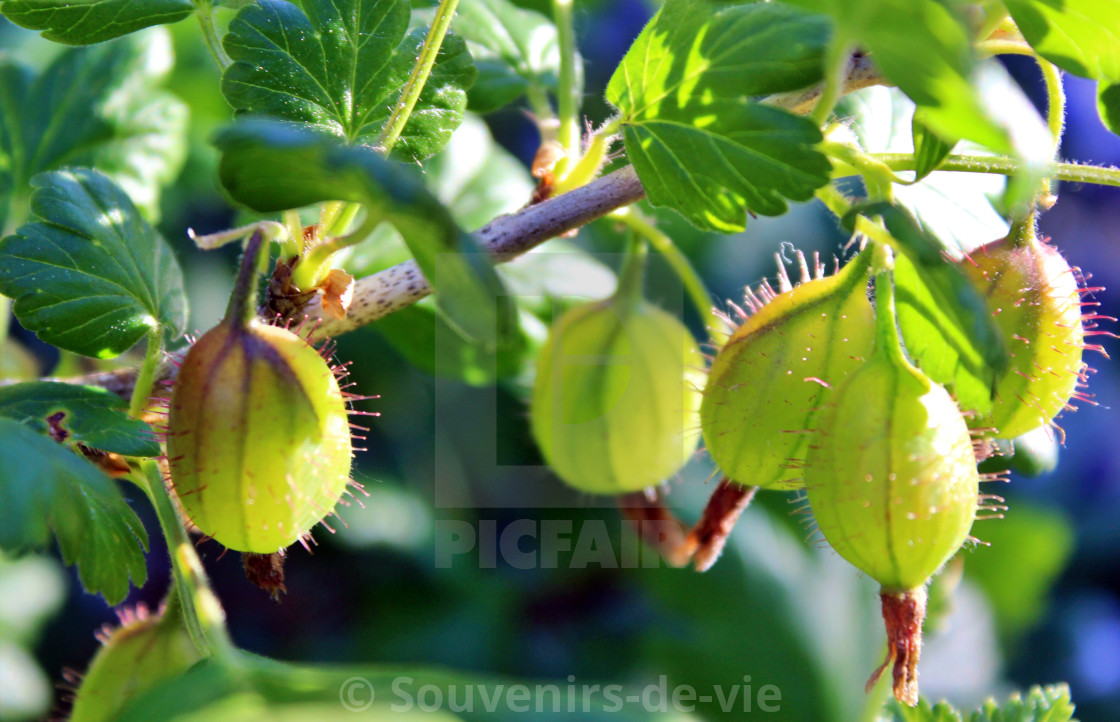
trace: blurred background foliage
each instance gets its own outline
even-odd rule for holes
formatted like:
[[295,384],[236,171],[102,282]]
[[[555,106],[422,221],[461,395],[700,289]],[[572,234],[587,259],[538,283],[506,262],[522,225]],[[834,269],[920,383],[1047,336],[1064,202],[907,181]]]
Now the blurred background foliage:
[[[266,656],[308,662],[425,664],[531,680],[646,685],[667,674],[670,684],[776,684],[783,693],[779,720],[863,719],[883,695],[865,696],[862,684],[883,653],[876,586],[805,535],[795,496],[765,492],[745,514],[723,559],[710,572],[573,563],[573,550],[539,556],[531,569],[514,569],[483,537],[529,521],[538,538],[522,540],[522,550],[539,551],[546,526],[574,543],[606,529],[613,558],[631,539],[610,504],[573,492],[541,468],[528,429],[525,403],[533,348],[543,342],[551,316],[574,298],[599,298],[611,292],[622,234],[606,220],[502,270],[522,302],[523,355],[494,360],[459,342],[425,302],[339,339],[338,359],[351,362],[356,393],[381,395],[360,407],[379,412],[354,471],[371,496],[340,512],[347,526],[318,533],[313,556],[296,548],[287,562],[288,593],[278,605],[244,579],[238,557],[209,542],[199,548],[227,610],[235,643]],[[1114,364],[1091,357],[1098,370],[1090,389],[1103,408],[1085,407],[1059,420],[1068,435],[1056,470],[1038,478],[1011,477],[1007,519],[980,523],[973,533],[992,545],[965,550],[935,582],[934,609],[922,663],[922,693],[967,707],[1036,683],[1068,681],[1082,721],[1120,719],[1120,448],[1110,407],[1120,398],[1120,377]],[[87,595],[53,556],[0,561],[0,718],[35,718],[60,704],[63,668],[83,669],[97,646],[92,631],[116,618],[99,597]],[[190,296],[192,330],[210,328],[225,307],[235,250],[199,253],[187,238],[188,227],[205,234],[245,221],[217,188],[212,132],[231,115],[218,87],[218,71],[191,22],[169,27],[177,62],[166,86],[191,108],[186,166],[163,195],[159,228],[180,254]],[[532,185],[526,169],[539,139],[526,110],[516,107],[468,119],[448,149],[425,166],[426,177],[465,227],[473,229],[524,204]],[[716,299],[738,299],[742,286],[774,275],[774,254],[786,243],[830,257],[844,240],[821,206],[806,203],[780,218],[756,218],[742,235],[720,236],[697,232],[677,217],[661,216],[659,221],[696,264]],[[1041,224],[1070,260],[1093,274],[1093,284],[1120,290],[1120,190],[1067,184]],[[579,44],[586,62],[585,111],[593,123],[606,117],[602,86],[654,8],[642,0],[577,2]],[[1063,157],[1106,164],[1120,164],[1120,140],[1099,125],[1091,82],[1068,77],[1069,117]],[[29,354],[5,356],[5,377],[76,374],[94,363],[44,346],[16,327],[16,337]],[[670,504],[686,519],[696,518],[713,486],[711,463],[701,453],[671,484]],[[6,23],[0,25],[0,52],[41,67],[61,48]],[[402,260],[404,249],[385,233],[355,250],[346,268],[357,276]],[[159,605],[169,581],[166,549],[156,533],[148,559],[150,582],[126,602]],[[437,568],[440,536],[460,521],[480,532],[480,548]],[[687,307],[668,268],[654,260],[647,295],[673,311]],[[1029,62],[1007,64],[1037,103],[1043,88]],[[158,528],[140,493],[129,494],[150,531]],[[1102,314],[1120,316],[1120,296],[1104,293]],[[522,0],[521,5],[547,10],[545,0]],[[699,318],[688,308],[684,317],[699,332]],[[699,711],[723,719],[713,702]]]

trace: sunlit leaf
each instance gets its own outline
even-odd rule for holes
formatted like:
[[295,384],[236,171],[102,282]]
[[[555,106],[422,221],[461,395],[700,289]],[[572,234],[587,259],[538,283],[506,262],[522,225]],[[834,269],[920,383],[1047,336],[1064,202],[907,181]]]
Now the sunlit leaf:
[[159,186],[173,179],[184,161],[187,112],[185,104],[155,88],[172,67],[171,40],[165,29],[158,29],[90,47],[67,49],[39,74],[19,63],[0,56],[0,189],[0,228],[4,228],[11,195],[16,195],[16,217],[21,219],[31,176],[68,165],[95,164],[127,190],[149,219],[158,218]]
[[1120,3],[1116,0],[1005,0],[1005,4],[1026,40],[1044,57],[1070,73],[1092,79],[1120,82]]
[[13,309],[21,324],[44,341],[87,356],[111,358],[131,348],[143,336],[162,326],[169,337],[179,336],[186,324],[186,304],[181,271],[170,247],[141,216],[130,200],[107,176],[87,168],[41,174],[32,179],[31,211],[36,220],[20,227],[15,234],[0,240],[0,292],[14,299]]
[[820,17],[777,4],[730,5],[704,1],[670,0],[636,40],[607,86],[607,99],[621,111],[626,150],[653,204],[671,207],[700,227],[728,232],[744,229],[748,210],[768,216],[784,213],[790,200],[806,200],[826,182],[830,164],[814,147],[821,139],[818,128],[810,121],[752,101],[751,97],[797,89],[820,80],[822,55],[829,33],[829,23]]
[[[232,21],[223,46],[235,62],[223,74],[222,90],[229,102],[240,113],[272,116],[309,125],[352,143],[374,145],[410,75],[426,34],[421,30],[407,32],[410,12],[408,0],[307,0],[298,6],[283,0],[264,0],[243,8]],[[442,44],[437,60],[393,152],[403,159],[420,160],[438,152],[461,121],[467,102],[466,90],[477,75],[463,39],[449,35]]]

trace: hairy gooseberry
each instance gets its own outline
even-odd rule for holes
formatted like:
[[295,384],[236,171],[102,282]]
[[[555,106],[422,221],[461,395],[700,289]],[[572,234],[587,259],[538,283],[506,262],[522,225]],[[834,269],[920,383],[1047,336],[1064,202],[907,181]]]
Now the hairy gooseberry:
[[311,527],[331,513],[349,481],[351,450],[347,407],[333,371],[317,350],[294,332],[260,322],[252,312],[254,251],[248,250],[226,318],[194,343],[182,361],[170,402],[167,447],[172,483],[185,513],[202,532],[234,550],[264,554],[274,553],[307,535]]
[[738,482],[762,488],[784,489],[801,488],[804,459],[828,389],[858,367],[870,352],[874,335],[874,314],[866,295],[869,254],[862,252],[835,275],[824,278],[820,267],[811,281],[802,255],[802,283],[792,287],[780,262],[780,293],[774,294],[767,283],[756,295],[748,289],[747,304],[752,311],[719,351],[708,374],[700,415],[706,449],[725,475]]
[[532,432],[547,462],[566,483],[584,492],[616,495],[651,487],[676,473],[693,454],[699,437],[698,413],[703,359],[692,335],[676,317],[639,298],[624,281],[615,297],[571,308],[557,321],[539,356],[531,406]]
[[805,479],[809,503],[820,531],[837,554],[879,582],[889,644],[887,664],[894,661],[894,692],[899,701],[917,704],[917,666],[921,643],[921,622],[925,611],[925,584],[967,539],[977,511],[979,478],[969,428],[951,395],[908,362],[899,343],[889,271],[876,275],[876,348],[866,363],[850,375],[832,397],[806,458]]
[[1011,368],[997,382],[992,413],[974,420],[973,426],[991,428],[1000,438],[1014,438],[1050,422],[1078,394],[1077,387],[1084,379],[1082,356],[1085,335],[1079,278],[1055,247],[1038,240],[1031,223],[1019,233],[981,247],[959,264],[980,291],[1004,336],[1011,354]]

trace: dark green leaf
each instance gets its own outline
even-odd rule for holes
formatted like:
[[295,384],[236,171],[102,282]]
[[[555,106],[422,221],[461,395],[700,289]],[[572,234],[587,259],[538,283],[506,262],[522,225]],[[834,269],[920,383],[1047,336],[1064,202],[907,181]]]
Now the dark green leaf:
[[936,381],[950,387],[962,408],[985,413],[992,407],[991,391],[995,380],[1008,366],[1008,352],[1001,332],[978,291],[959,268],[944,257],[942,244],[918,226],[905,210],[885,204],[876,204],[859,210],[865,216],[881,215],[888,231],[898,242],[902,252],[896,256],[894,274],[899,326],[907,351],[924,372]]
[[940,136],[933,132],[916,113],[912,122],[912,134],[916,164],[915,171],[915,179],[922,179],[937,168],[951,152],[956,143],[943,140]]
[[1114,133],[1120,135],[1120,84],[1106,84],[1101,82],[1098,89],[1098,111],[1103,124]]
[[143,550],[147,548],[147,535],[141,523],[111,480],[86,461],[13,419],[0,417],[0,507],[5,511],[0,517],[0,547],[9,552],[45,547],[54,533],[66,564],[77,564],[82,585],[90,592],[101,593],[110,604],[120,603],[127,595],[130,579],[139,587],[147,579]]
[[[128,401],[101,388],[56,382],[32,382],[0,387],[0,415],[17,421],[43,434],[47,434],[51,428],[61,429],[67,434],[66,443],[80,443],[91,448],[128,456],[153,457],[160,455],[160,447],[150,427],[142,421],[128,416]],[[61,413],[62,417],[48,421],[48,417]]]
[[34,30],[42,30],[42,36],[48,40],[74,45],[93,44],[119,37],[150,26],[178,22],[193,13],[195,7],[190,0],[7,0],[0,3],[0,12],[15,24]]
[[[159,29],[91,47],[65,50],[38,77],[28,68],[10,60],[0,59],[0,162],[0,229],[19,220],[4,219],[10,193],[21,197],[33,175],[67,165],[96,164],[130,192],[149,219],[158,217],[159,185],[172,179],[178,172],[185,154],[186,106],[173,97],[154,88],[172,67],[171,40],[166,30]],[[24,202],[17,202],[17,219],[22,217]]]
[[333,138],[286,123],[257,119],[243,121],[223,129],[215,141],[222,153],[219,172],[223,184],[235,199],[259,212],[272,212],[326,200],[344,200],[362,203],[369,215],[386,219],[399,230],[423,274],[435,290],[440,307],[453,324],[470,337],[490,346],[511,340],[516,324],[515,312],[488,257],[471,236],[458,227],[447,208],[425,188],[420,178],[405,166],[386,160],[369,147],[341,145]]
[[[299,7],[283,0],[266,0],[243,8],[233,20],[223,43],[234,63],[223,74],[222,90],[238,113],[266,115],[307,124],[353,143],[374,145],[411,72],[425,35],[420,29],[406,35],[410,13],[408,0],[307,0]],[[393,152],[403,159],[420,160],[438,152],[461,121],[467,100],[466,91],[476,76],[464,40],[455,36],[446,37],[418,102]]]
[[41,174],[32,179],[31,212],[39,220],[23,225],[15,234],[0,241],[0,292],[14,299],[13,310],[23,326],[44,341],[87,356],[111,358],[132,347],[141,337],[162,325],[169,337],[180,335],[186,323],[185,297],[179,265],[165,241],[142,219],[130,200],[108,177],[94,170],[77,169]]
[[608,85],[607,99],[621,111],[626,149],[653,204],[673,207],[699,227],[730,232],[744,228],[747,210],[771,216],[785,212],[788,200],[807,200],[826,182],[831,164],[813,147],[821,138],[818,128],[808,120],[751,101],[750,97],[802,88],[820,79],[822,56],[831,29],[827,20],[779,4],[731,5],[705,1],[670,0],[635,41]]
[[479,78],[469,92],[470,107],[477,112],[489,112],[510,103],[532,87],[545,88],[554,86],[559,70],[559,51],[556,28],[548,18],[536,12],[520,8],[505,0],[474,0],[459,5],[452,29],[467,40],[479,71]]
[[1120,81],[1120,3],[1115,0],[1006,0],[1005,4],[1025,38],[1039,54],[1065,70],[1076,75],[1104,81]]

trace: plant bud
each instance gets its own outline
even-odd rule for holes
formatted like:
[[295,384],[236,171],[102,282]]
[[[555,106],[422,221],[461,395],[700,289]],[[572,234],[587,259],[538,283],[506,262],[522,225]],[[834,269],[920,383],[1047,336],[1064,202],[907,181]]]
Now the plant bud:
[[128,701],[163,680],[180,674],[201,658],[186,630],[178,621],[178,615],[166,619],[161,615],[149,616],[142,606],[138,612],[121,613],[122,627],[98,635],[104,646],[95,655],[79,687],[70,718],[72,722],[98,722],[115,718]]
[[1074,271],[1054,247],[1038,241],[1032,232],[1017,244],[1009,237],[981,247],[961,263],[961,267],[986,299],[989,308],[1006,339],[1011,355],[1011,367],[996,384],[993,410],[990,415],[976,419],[972,424],[977,427],[991,427],[1000,438],[1014,438],[1050,422],[1076,394],[1077,387],[1082,378],[1082,355],[1085,331],[1082,321],[1081,290]]
[[869,356],[874,336],[874,313],[866,295],[869,253],[861,253],[837,274],[823,278],[819,266],[816,279],[810,280],[802,257],[803,281],[792,288],[781,264],[783,292],[774,296],[765,285],[761,297],[749,292],[747,300],[753,311],[720,350],[709,372],[700,413],[705,447],[725,475],[743,484],[774,489],[801,488],[805,455],[829,389],[839,384]]
[[167,447],[173,485],[186,515],[205,534],[234,550],[267,554],[283,549],[307,534],[312,527],[331,512],[348,485],[351,451],[347,408],[332,369],[313,347],[293,332],[252,320],[243,325],[225,321],[201,337],[184,357],[171,399]]
[[677,472],[693,454],[699,435],[698,412],[703,361],[693,336],[675,317],[641,300],[625,301],[614,298],[569,309],[557,322],[539,357],[531,408],[533,434],[546,460],[561,478],[576,489],[595,494],[623,494],[656,485]]

